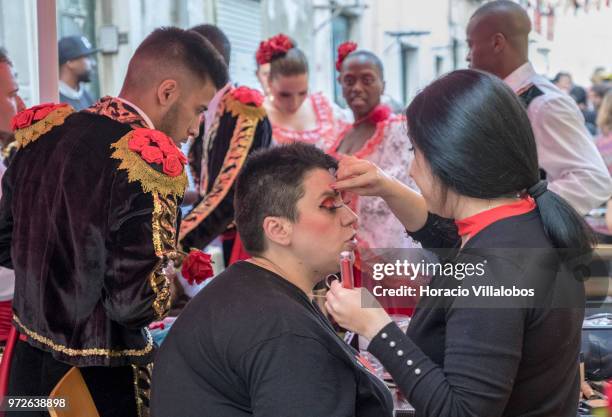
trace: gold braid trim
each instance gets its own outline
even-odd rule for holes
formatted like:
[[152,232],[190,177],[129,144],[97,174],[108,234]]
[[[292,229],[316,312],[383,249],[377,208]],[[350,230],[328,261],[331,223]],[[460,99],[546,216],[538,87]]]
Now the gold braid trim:
[[76,110],[70,106],[63,106],[57,108],[51,112],[44,118],[23,129],[18,129],[15,133],[15,138],[19,148],[23,148],[36,141],[41,136],[47,133],[55,127],[63,124],[66,118]]
[[231,113],[233,117],[244,117],[256,119],[257,122],[262,119],[266,116],[266,112],[262,105],[258,107],[252,105],[248,105],[241,102],[232,97],[230,92],[224,98],[225,103],[226,107]]
[[52,340],[33,331],[24,326],[16,315],[13,315],[13,320],[28,337],[40,343],[49,347],[55,351],[62,353],[69,356],[103,356],[112,357],[135,356],[143,356],[151,352],[153,348],[153,342],[152,337],[148,329],[144,328],[147,339],[147,345],[142,349],[136,349],[114,350],[103,348],[96,348],[76,349],[70,348],[64,345],[56,344]]
[[4,159],[8,158],[11,154],[12,151],[15,150],[19,149],[19,143],[16,141],[11,141],[6,147],[2,148],[1,154]]
[[196,207],[182,220],[179,235],[179,241],[196,228],[220,203],[225,197],[231,188],[247,157],[254,140],[257,124],[260,119],[244,115],[240,115],[237,120],[233,135],[221,169],[210,191]]
[[137,409],[137,417],[150,417],[150,392],[152,380],[153,363],[142,366],[132,365],[135,400]]
[[155,295],[155,299],[152,306],[159,320],[163,319],[169,312],[171,305],[170,281],[164,269],[170,261],[177,257],[175,246],[176,236],[175,228],[177,212],[177,202],[175,196],[171,195],[165,198],[154,192],[153,196],[154,208],[152,218],[153,245],[155,253],[159,260],[154,270],[149,277],[149,282]]
[[185,191],[187,184],[187,176],[184,171],[178,177],[171,177],[154,169],[135,152],[131,151],[128,147],[128,142],[133,132],[132,130],[110,146],[114,151],[111,157],[121,161],[119,168],[127,171],[129,182],[138,181],[145,193],[159,193],[162,198],[173,194],[182,197]]

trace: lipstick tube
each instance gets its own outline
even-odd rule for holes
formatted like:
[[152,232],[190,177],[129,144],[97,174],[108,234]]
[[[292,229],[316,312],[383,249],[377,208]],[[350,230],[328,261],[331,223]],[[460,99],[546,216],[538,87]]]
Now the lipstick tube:
[[353,252],[348,251],[344,251],[340,253],[340,272],[342,284],[344,288],[350,289],[354,288],[354,277],[353,272],[354,256]]

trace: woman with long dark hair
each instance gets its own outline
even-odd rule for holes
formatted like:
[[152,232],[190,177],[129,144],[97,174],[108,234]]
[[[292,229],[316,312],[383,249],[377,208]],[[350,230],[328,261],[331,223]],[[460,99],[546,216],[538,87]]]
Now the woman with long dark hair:
[[[561,198],[547,189],[546,181],[540,179],[535,141],[527,116],[517,97],[501,80],[480,71],[460,70],[446,75],[425,88],[407,108],[408,131],[416,155],[409,172],[423,193],[418,194],[386,174],[371,162],[347,156],[341,160],[334,188],[383,198],[413,238],[427,248],[454,248],[445,258],[445,265],[458,266],[482,261],[483,275],[474,278],[434,275],[419,303],[406,335],[396,326],[382,308],[361,308],[362,297],[369,295],[362,289],[344,289],[335,282],[327,296],[326,307],[340,325],[371,339],[368,350],[381,361],[420,416],[576,416],[579,381],[578,360],[581,327],[584,313],[584,289],[582,281],[562,273],[569,266],[572,270],[591,251],[593,239],[581,217]],[[492,294],[474,292],[480,286],[491,288]],[[520,295],[508,296],[507,289],[517,287]]]

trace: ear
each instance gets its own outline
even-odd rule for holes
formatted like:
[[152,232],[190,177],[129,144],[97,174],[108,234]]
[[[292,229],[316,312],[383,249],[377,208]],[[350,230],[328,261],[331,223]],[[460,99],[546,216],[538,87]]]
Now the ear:
[[289,220],[284,218],[269,216],[264,219],[263,224],[263,230],[267,239],[281,246],[287,246],[291,243],[292,231],[292,225]]
[[166,79],[161,82],[158,87],[156,92],[159,103],[163,106],[169,106],[173,104],[178,98],[180,94],[178,83],[176,80],[170,79]]
[[386,81],[384,80],[382,80],[382,85],[381,96],[385,93],[386,85]]
[[505,36],[501,33],[495,33],[492,38],[492,44],[494,53],[499,53],[503,51],[506,45],[507,40]]

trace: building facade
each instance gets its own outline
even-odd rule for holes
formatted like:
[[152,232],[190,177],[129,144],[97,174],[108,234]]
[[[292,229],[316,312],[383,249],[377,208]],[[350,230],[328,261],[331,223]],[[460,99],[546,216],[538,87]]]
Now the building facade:
[[[343,105],[334,65],[336,46],[347,40],[356,41],[360,46],[377,54],[385,66],[386,94],[401,105],[407,104],[418,91],[438,76],[454,69],[466,67],[465,29],[472,13],[482,4],[483,0],[105,0],[56,0],[58,37],[77,34],[84,35],[103,51],[97,55],[96,77],[88,87],[95,95],[118,94],[130,57],[142,39],[156,27],[172,25],[185,28],[202,23],[215,23],[224,30],[232,42],[231,77],[237,83],[258,87],[254,54],[261,39],[282,32],[294,38],[309,58],[311,91],[321,91],[338,103]],[[569,7],[550,8],[549,2],[518,0],[528,11],[534,23],[530,46],[530,57],[538,71],[549,76],[560,70],[570,70],[583,79],[597,65],[607,65],[601,61],[603,54],[590,54],[580,44],[590,38],[589,47],[605,48],[612,43],[612,35],[603,21],[612,16],[612,7],[607,7],[596,16],[592,10],[590,20]],[[38,102],[38,65],[36,52],[36,0],[0,0],[0,44],[8,49],[18,71],[23,95],[29,105]],[[581,24],[588,21],[594,25]]]

